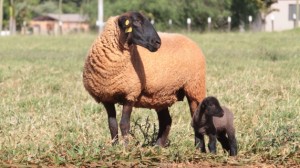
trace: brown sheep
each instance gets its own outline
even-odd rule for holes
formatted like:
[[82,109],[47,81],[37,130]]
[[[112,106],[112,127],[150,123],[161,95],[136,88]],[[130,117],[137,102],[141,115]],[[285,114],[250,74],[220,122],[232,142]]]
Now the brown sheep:
[[120,125],[122,136],[128,135],[130,125],[130,116],[133,107],[138,107],[155,109],[157,113],[159,122],[159,131],[157,139],[157,145],[165,146],[171,125],[172,120],[169,113],[168,107],[177,101],[181,101],[186,96],[189,103],[191,116],[196,109],[198,105],[206,95],[205,80],[205,59],[197,44],[182,35],[161,33],[158,35],[153,27],[146,17],[139,13],[135,12],[128,12],[120,16],[112,17],[106,22],[106,26],[103,32],[94,42],[87,56],[83,73],[83,82],[86,89],[95,100],[99,103],[103,103],[108,115],[108,122],[113,142],[117,142],[118,138],[118,128],[114,104],[118,103],[123,105],[121,120]]
[[232,112],[227,108],[223,106],[221,107],[217,98],[213,97],[206,97],[202,102],[197,109],[193,117],[193,122],[192,124],[194,128],[195,134],[195,145],[200,148],[202,152],[206,152],[204,138],[204,134],[208,135],[209,139],[208,147],[211,153],[216,153],[216,137],[221,144],[224,150],[228,151],[231,157],[237,155],[237,144],[235,136],[235,129],[233,123],[234,118]]

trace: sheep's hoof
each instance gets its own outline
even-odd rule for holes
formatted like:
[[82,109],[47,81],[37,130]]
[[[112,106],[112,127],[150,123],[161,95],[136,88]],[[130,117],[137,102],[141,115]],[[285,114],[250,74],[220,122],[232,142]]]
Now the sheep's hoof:
[[158,140],[157,140],[155,145],[162,147],[166,147],[170,145],[170,141],[168,140],[163,141],[160,137]]
[[157,140],[155,144],[156,145],[162,147],[164,147],[164,144],[160,141],[162,140]]

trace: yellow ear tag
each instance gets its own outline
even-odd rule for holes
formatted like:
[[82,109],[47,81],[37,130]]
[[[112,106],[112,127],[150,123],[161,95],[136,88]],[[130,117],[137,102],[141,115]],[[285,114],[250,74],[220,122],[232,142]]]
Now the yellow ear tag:
[[126,26],[129,25],[129,20],[126,20],[125,23]]
[[127,33],[132,32],[132,27],[127,27],[129,28],[126,28],[125,32]]

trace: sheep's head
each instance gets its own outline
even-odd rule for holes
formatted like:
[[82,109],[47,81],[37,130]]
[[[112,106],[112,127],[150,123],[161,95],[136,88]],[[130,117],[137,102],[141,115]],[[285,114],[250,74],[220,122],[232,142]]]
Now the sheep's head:
[[145,16],[138,12],[129,12],[122,15],[118,18],[118,24],[122,32],[123,31],[126,35],[128,44],[130,45],[132,44],[139,45],[146,48],[150,51],[153,52],[157,51],[160,47],[161,43],[161,40],[153,26],[150,22]]
[[224,114],[224,112],[217,98],[213,97],[207,97],[202,101],[201,106],[201,111],[203,111],[205,115],[218,117],[222,117]]

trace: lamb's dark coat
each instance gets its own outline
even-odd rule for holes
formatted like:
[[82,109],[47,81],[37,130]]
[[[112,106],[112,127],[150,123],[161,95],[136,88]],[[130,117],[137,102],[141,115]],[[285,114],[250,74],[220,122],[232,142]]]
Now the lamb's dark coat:
[[211,153],[216,153],[216,137],[221,144],[224,150],[228,151],[231,157],[237,155],[237,144],[235,134],[235,130],[233,122],[234,118],[233,113],[227,108],[223,106],[221,107],[218,101],[215,97],[206,97],[203,101],[199,106],[193,117],[192,125],[194,129],[195,133],[195,145],[200,148],[202,152],[206,152],[204,138],[205,134],[209,136],[209,142],[208,147]]

